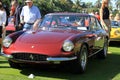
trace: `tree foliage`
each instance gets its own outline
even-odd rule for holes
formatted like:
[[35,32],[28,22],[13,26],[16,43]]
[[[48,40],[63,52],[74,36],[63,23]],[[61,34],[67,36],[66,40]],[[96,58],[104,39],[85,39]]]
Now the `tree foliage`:
[[[93,10],[98,11],[101,5],[101,0],[97,0],[94,4],[91,2],[85,2],[87,3],[83,2],[81,1],[83,0],[33,0],[35,5],[37,5],[41,12],[42,16],[43,16],[48,13],[55,12],[84,12],[82,11],[87,12],[88,12],[88,13]],[[10,7],[10,1],[12,0],[2,0],[3,3]],[[120,3],[120,0],[114,0],[116,1],[116,5],[118,9],[120,6],[119,7]],[[25,4],[25,0],[17,0],[19,3],[24,4]],[[110,10],[112,11],[113,8],[110,4]]]

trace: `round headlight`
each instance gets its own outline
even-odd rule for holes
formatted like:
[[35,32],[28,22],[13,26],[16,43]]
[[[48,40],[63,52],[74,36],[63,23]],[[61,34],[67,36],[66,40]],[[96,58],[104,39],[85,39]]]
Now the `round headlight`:
[[3,46],[5,47],[9,47],[11,45],[12,41],[13,40],[9,37],[5,37],[5,39],[3,41]]
[[74,47],[74,45],[72,41],[68,40],[64,42],[63,45],[63,50],[66,51],[71,51]]

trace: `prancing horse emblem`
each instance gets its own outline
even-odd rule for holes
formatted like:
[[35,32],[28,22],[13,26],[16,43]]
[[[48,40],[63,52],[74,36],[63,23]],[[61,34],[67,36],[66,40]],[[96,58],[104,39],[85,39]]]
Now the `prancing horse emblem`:
[[32,61],[34,58],[32,54],[29,56]]

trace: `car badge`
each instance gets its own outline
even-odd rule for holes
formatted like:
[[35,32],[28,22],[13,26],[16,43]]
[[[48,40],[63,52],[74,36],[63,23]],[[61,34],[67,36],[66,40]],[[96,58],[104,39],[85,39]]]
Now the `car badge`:
[[34,46],[31,46],[31,48],[34,48]]
[[29,56],[32,61],[34,58],[32,54]]

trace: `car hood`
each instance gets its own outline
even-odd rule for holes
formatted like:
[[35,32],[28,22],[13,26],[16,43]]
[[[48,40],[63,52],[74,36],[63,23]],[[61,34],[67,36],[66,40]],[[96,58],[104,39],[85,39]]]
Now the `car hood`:
[[76,37],[78,33],[82,33],[83,31],[67,30],[54,30],[50,31],[52,30],[48,31],[50,30],[46,30],[44,31],[40,31],[34,32],[28,31],[24,33],[20,36],[17,39],[10,47],[9,49],[6,49],[6,53],[32,53],[36,54],[36,53],[45,55],[50,56],[58,56],[63,55],[61,51],[63,43],[66,40],[71,40],[75,39],[75,35]]
[[65,31],[67,30],[56,30],[52,31],[40,31],[36,32],[28,31],[26,32],[17,39],[17,42],[28,43],[32,44],[45,43],[45,44],[52,43],[58,43],[62,41],[66,40],[66,39],[71,37],[78,33],[80,33],[80,31],[75,31],[71,30]]

